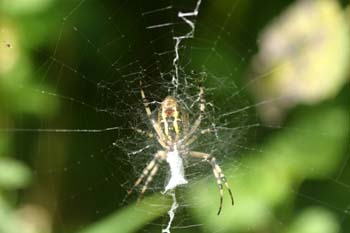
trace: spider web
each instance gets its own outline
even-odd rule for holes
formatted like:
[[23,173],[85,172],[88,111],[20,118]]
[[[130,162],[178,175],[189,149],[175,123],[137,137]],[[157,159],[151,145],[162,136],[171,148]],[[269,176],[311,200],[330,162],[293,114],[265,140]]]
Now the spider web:
[[[248,226],[243,232],[258,232],[263,229],[278,232],[291,224],[292,218],[280,213],[282,208],[291,208],[289,203],[274,205],[255,205],[242,197],[240,187],[246,187],[239,180],[260,183],[256,180],[248,180],[255,175],[259,176],[262,171],[251,164],[254,157],[280,153],[280,147],[264,147],[269,142],[260,135],[313,138],[327,141],[336,138],[327,128],[293,126],[293,118],[285,120],[291,125],[261,123],[256,107],[262,108],[283,98],[279,96],[255,101],[250,93],[252,86],[276,70],[270,69],[248,79],[246,71],[250,66],[250,60],[257,51],[255,43],[257,32],[270,20],[261,14],[261,22],[247,13],[251,3],[236,1],[229,4],[222,2],[216,4],[206,1],[165,1],[152,3],[144,1],[127,2],[77,0],[73,1],[53,2],[49,11],[55,12],[53,17],[47,13],[42,14],[54,28],[37,44],[22,39],[18,44],[27,48],[34,60],[33,81],[21,80],[15,84],[16,91],[29,93],[39,104],[21,112],[5,106],[2,131],[12,137],[14,148],[10,151],[30,166],[34,176],[32,184],[22,192],[20,206],[30,204],[41,206],[45,209],[54,232],[75,232],[103,219],[115,212],[133,204],[141,187],[130,198],[125,195],[159,147],[157,140],[134,130],[140,129],[146,132],[153,132],[145,112],[140,93],[139,80],[142,84],[155,119],[160,102],[168,95],[175,96],[189,115],[189,122],[194,122],[199,113],[199,85],[205,86],[206,114],[197,134],[198,138],[189,149],[213,154],[226,174],[236,199],[236,207],[229,206],[229,197],[225,194],[222,216],[216,216],[219,195],[210,166],[204,161],[190,159],[185,161],[186,176],[190,184],[176,189],[177,208],[170,228],[171,232],[231,232],[224,226],[234,208],[250,208],[239,203],[250,204],[264,214],[260,219],[271,218],[271,226],[263,226],[257,221]],[[349,194],[350,187],[346,179],[349,175],[349,151],[330,172],[320,173],[318,163],[309,168],[309,181],[300,180],[282,187],[300,208],[310,206],[322,207],[335,216],[340,232],[346,232],[349,227],[349,202],[345,197]],[[163,163],[147,192],[147,197],[162,192],[169,178],[167,163]],[[159,209],[170,209],[170,205],[147,198],[144,203],[134,207],[142,214],[151,215]],[[169,223],[169,214],[165,211],[160,218],[148,222],[140,232],[161,232]],[[330,188],[335,192],[319,193],[313,188],[317,186]],[[10,39],[5,46],[16,48],[16,41]],[[210,200],[204,194],[203,184],[212,194]],[[309,122],[321,125],[316,118],[309,114]],[[159,199],[173,200],[169,195],[162,195]],[[335,195],[341,195],[341,207]],[[296,159],[283,162],[294,164]],[[281,12],[281,7],[270,11]],[[312,160],[317,160],[317,156],[310,156]],[[199,133],[208,129],[210,133]]]

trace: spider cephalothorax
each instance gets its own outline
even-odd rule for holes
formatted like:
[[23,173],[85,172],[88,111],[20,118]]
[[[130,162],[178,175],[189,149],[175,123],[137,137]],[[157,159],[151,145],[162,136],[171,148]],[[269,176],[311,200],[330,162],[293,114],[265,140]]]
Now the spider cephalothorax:
[[197,118],[193,123],[189,123],[187,113],[183,111],[177,99],[172,96],[167,96],[163,101],[158,111],[158,120],[153,119],[153,115],[140,82],[141,94],[146,112],[155,132],[153,133],[148,133],[136,128],[136,131],[157,139],[158,142],[163,149],[156,152],[152,161],[148,164],[134,184],[133,188],[128,191],[129,196],[135,188],[145,179],[145,183],[140,194],[140,199],[147,189],[148,185],[152,180],[158,170],[159,166],[162,161],[167,161],[170,167],[171,177],[165,188],[165,191],[175,188],[180,185],[187,184],[187,179],[186,181],[182,160],[191,157],[205,160],[212,166],[212,170],[217,182],[220,193],[220,202],[218,214],[221,212],[223,197],[223,183],[228,190],[233,205],[233,197],[225,176],[222,170],[218,164],[215,157],[209,154],[201,152],[188,150],[188,148],[192,143],[196,141],[197,137],[196,133],[203,134],[212,131],[209,129],[203,130],[199,130],[199,126],[204,118],[205,110],[205,105],[204,90],[202,86],[199,87],[199,113]]

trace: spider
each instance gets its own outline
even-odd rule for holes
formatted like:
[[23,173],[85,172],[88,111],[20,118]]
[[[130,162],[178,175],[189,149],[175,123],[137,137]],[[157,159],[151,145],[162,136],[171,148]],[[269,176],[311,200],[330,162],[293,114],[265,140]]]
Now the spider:
[[[219,211],[218,209],[217,216],[221,212],[223,200],[223,184],[225,185],[229,193],[231,200],[233,206],[234,204],[234,199],[226,178],[222,170],[215,160],[217,159],[210,154],[196,151],[190,151],[186,148],[197,139],[195,133],[198,129],[204,117],[205,113],[206,102],[204,96],[204,89],[200,84],[199,89],[199,108],[200,112],[198,117],[191,126],[188,120],[188,114],[183,109],[175,97],[171,96],[167,96],[162,102],[158,112],[157,120],[153,119],[149,103],[143,90],[141,80],[139,84],[144,107],[148,118],[153,127],[155,134],[145,132],[139,129],[134,129],[137,131],[151,137],[155,137],[163,149],[156,152],[153,158],[144,169],[139,177],[135,182],[132,188],[128,192],[128,196],[132,193],[134,189],[140,185],[143,180],[145,180],[139,196],[139,201],[147,189],[149,184],[153,179],[157,172],[160,164],[163,160],[171,159],[170,157],[178,154],[182,165],[182,158],[190,157],[202,159],[206,161],[211,165],[213,173],[216,179],[220,194]],[[185,181],[179,184],[184,184],[188,182],[184,180]]]

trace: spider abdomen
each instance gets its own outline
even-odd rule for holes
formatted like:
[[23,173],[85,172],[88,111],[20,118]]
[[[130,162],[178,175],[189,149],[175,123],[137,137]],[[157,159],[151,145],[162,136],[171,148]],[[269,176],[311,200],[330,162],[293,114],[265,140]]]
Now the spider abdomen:
[[176,99],[172,96],[167,96],[162,102],[160,110],[158,114],[158,123],[160,126],[162,130],[168,141],[175,142],[179,139],[184,132],[187,127],[186,125],[187,123],[187,119],[186,115],[182,110]]

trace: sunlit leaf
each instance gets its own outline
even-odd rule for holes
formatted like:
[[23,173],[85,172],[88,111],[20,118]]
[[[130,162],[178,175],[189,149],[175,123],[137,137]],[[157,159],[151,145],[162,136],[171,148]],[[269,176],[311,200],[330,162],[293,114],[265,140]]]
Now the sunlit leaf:
[[30,181],[31,173],[28,167],[21,163],[17,161],[10,159],[9,159],[4,158],[0,159],[0,188],[11,189],[22,188],[26,186]]
[[336,216],[327,210],[322,208],[310,208],[303,211],[295,220],[290,227],[285,233],[338,233],[340,229],[337,221]]
[[252,229],[258,230],[266,228],[272,223],[279,220],[274,217],[276,207],[285,203],[290,203],[291,198],[296,194],[292,191],[297,189],[299,184],[306,179],[311,178],[320,179],[328,175],[337,168],[343,156],[341,152],[346,144],[346,138],[348,125],[346,112],[337,107],[318,108],[308,113],[301,113],[295,121],[272,137],[262,148],[261,152],[250,153],[243,156],[242,165],[238,171],[225,171],[233,190],[236,202],[234,207],[230,206],[227,195],[221,216],[217,217],[216,213],[218,206],[218,192],[214,178],[190,191],[197,194],[188,196],[199,207],[192,209],[197,219],[213,232],[219,224],[221,232],[231,232]]
[[131,205],[105,218],[98,222],[87,227],[78,233],[108,233],[121,232],[126,233],[137,232],[137,230],[142,228],[145,225],[166,213],[170,206],[170,200],[163,196],[156,195],[145,199],[141,203]]
[[321,1],[296,1],[276,19],[262,31],[259,40],[259,52],[255,57],[253,63],[253,69],[256,76],[267,75],[257,81],[252,89],[254,94],[259,101],[272,98],[280,98],[271,104],[260,109],[266,121],[278,120],[286,109],[299,103],[313,104],[334,96],[338,93],[340,89],[346,81],[346,75],[349,71],[350,45],[349,22],[346,18],[345,12],[337,1],[327,0]]

